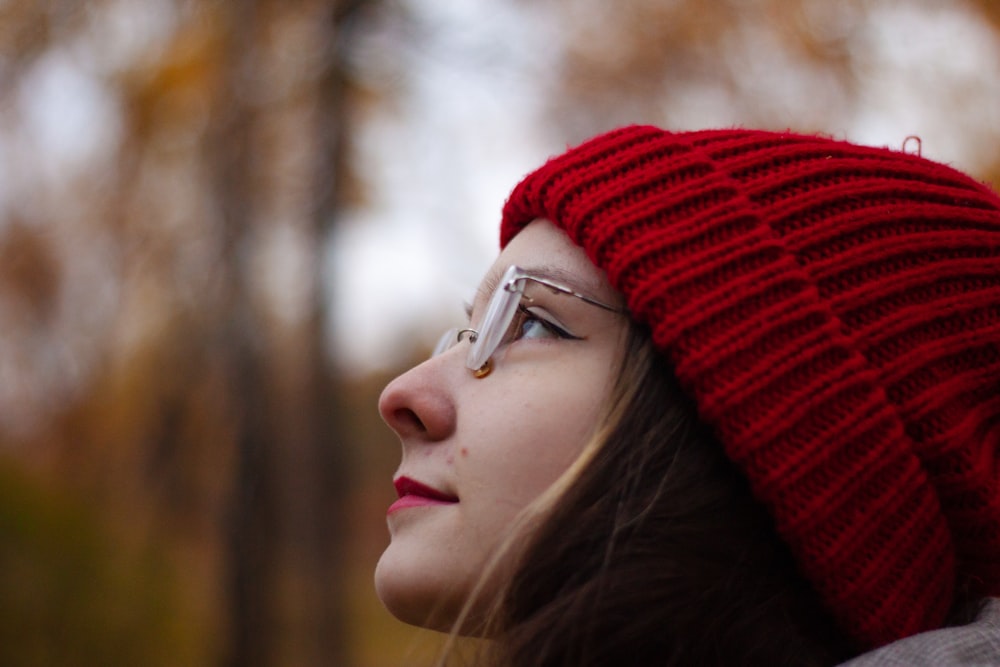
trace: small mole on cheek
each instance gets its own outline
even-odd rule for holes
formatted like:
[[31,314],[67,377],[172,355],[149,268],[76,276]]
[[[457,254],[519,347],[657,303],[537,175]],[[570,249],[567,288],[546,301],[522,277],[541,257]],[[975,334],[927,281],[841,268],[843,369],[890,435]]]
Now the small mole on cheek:
[[461,456],[465,457],[468,456],[468,451],[467,447],[462,447],[461,446],[460,451]]

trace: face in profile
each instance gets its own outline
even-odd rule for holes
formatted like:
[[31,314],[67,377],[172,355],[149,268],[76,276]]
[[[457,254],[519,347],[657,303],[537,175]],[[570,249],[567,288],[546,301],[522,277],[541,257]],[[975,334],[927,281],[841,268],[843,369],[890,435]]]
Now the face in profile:
[[[380,415],[399,437],[403,455],[393,481],[401,498],[389,508],[387,520],[391,539],[375,570],[376,592],[391,613],[409,623],[448,631],[493,555],[512,530],[520,513],[558,478],[582,452],[603,413],[619,363],[628,320],[623,315],[555,290],[534,288],[513,317],[508,332],[491,357],[490,374],[478,378],[467,365],[468,339],[399,376],[384,389],[379,402]],[[487,304],[501,275],[512,265],[606,304],[619,305],[621,298],[578,246],[548,221],[538,220],[527,226],[499,255],[480,287],[473,302],[469,327],[475,330],[483,320]]]

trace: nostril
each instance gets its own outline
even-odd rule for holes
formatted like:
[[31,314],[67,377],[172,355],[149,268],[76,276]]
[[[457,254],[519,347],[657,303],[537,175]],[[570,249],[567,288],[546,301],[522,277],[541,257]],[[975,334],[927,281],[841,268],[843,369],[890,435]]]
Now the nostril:
[[408,408],[398,408],[393,413],[393,418],[399,428],[414,432],[426,433],[427,428],[414,411]]
[[403,439],[411,437],[424,441],[434,442],[447,438],[455,429],[456,415],[451,386],[443,380],[442,374],[445,368],[439,357],[419,365],[396,378],[387,385],[380,396],[378,407],[380,414],[387,425]]

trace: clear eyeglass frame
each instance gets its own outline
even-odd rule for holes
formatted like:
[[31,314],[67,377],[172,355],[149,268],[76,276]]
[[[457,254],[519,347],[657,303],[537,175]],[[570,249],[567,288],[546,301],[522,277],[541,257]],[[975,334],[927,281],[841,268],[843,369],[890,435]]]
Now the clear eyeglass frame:
[[622,309],[580,293],[565,285],[529,273],[512,264],[505,272],[488,303],[485,314],[478,329],[464,328],[452,328],[445,332],[437,344],[432,355],[437,356],[452,348],[467,337],[471,345],[466,360],[466,365],[478,377],[485,377],[492,369],[491,359],[504,338],[522,299],[529,281],[545,286],[554,293],[572,296],[608,311],[622,313]]

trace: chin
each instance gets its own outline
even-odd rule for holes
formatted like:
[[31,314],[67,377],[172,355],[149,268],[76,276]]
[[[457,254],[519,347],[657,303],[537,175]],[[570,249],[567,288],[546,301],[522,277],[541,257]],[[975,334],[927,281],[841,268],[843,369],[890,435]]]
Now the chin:
[[374,581],[377,595],[384,606],[398,620],[414,626],[445,632],[451,632],[463,605],[465,596],[457,593],[455,582],[445,582],[433,572],[409,562],[403,564],[393,557],[391,546],[383,554],[375,568]]

